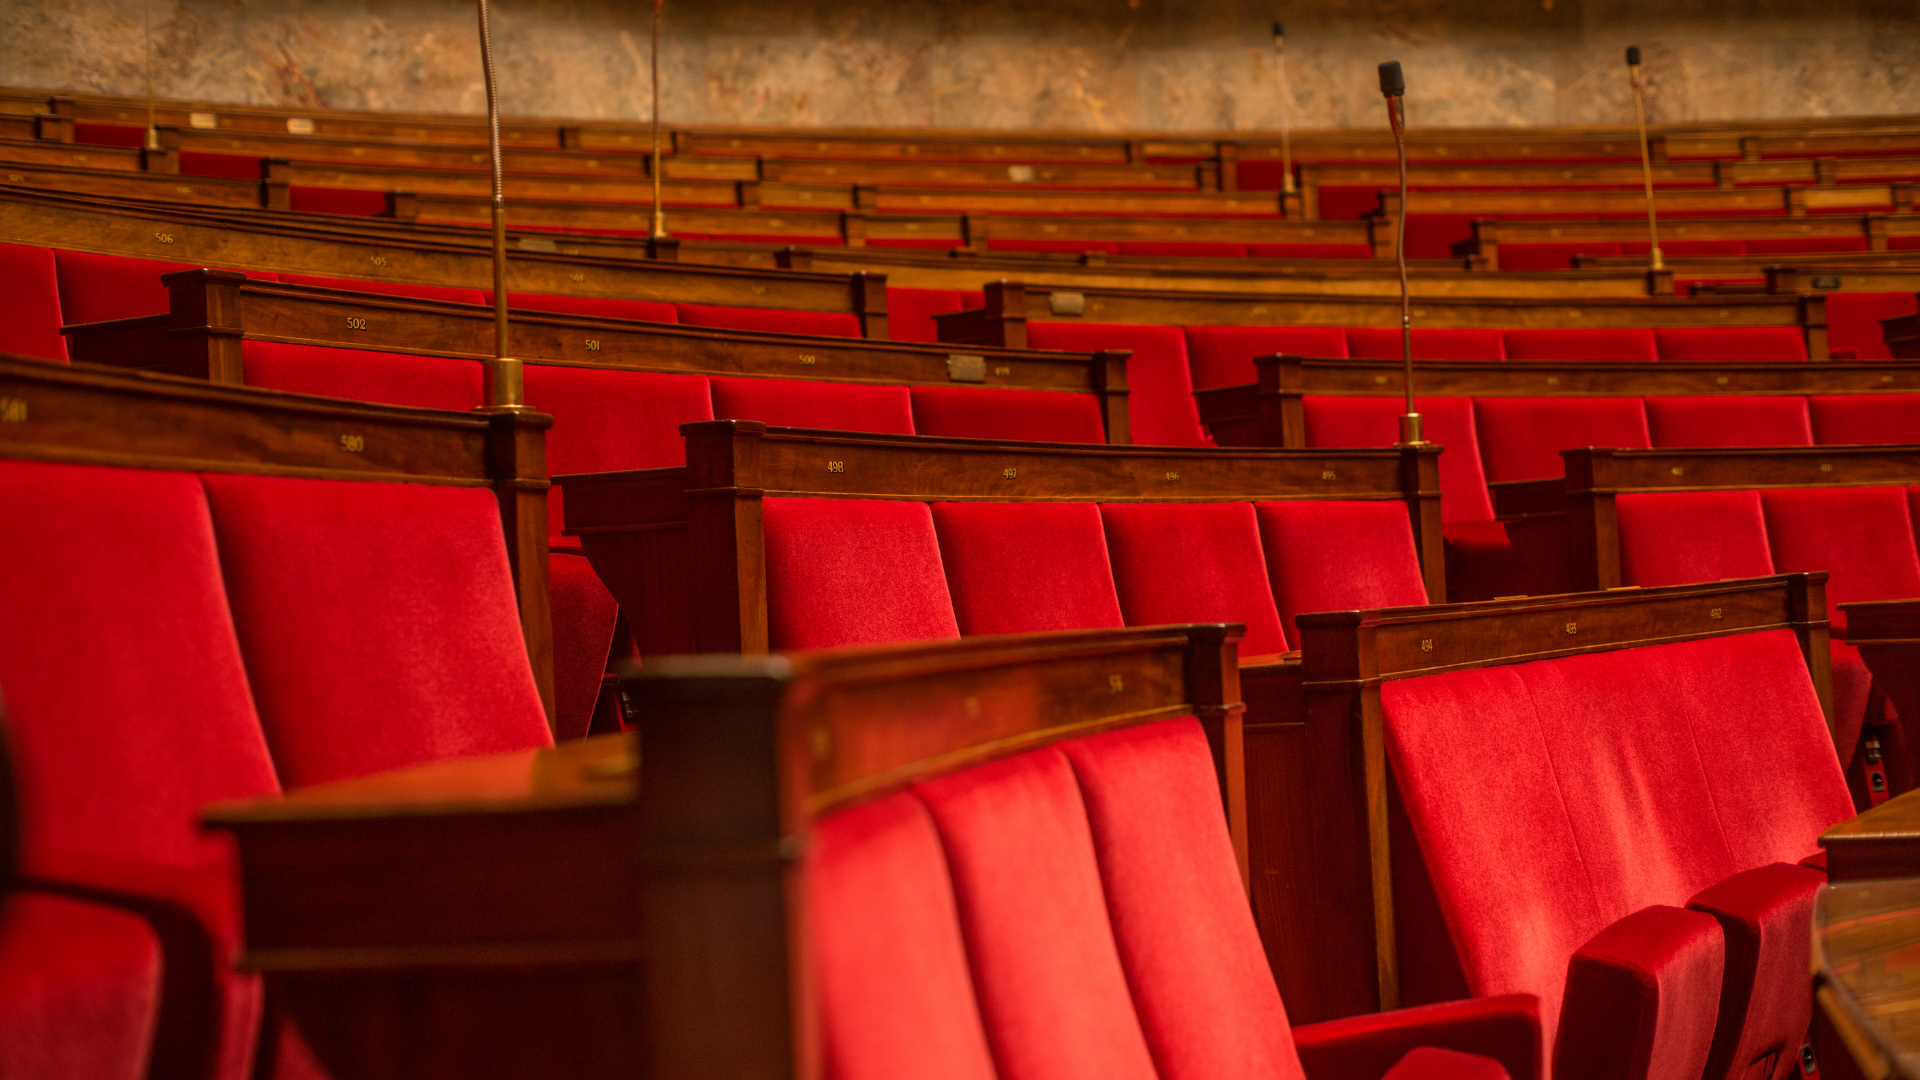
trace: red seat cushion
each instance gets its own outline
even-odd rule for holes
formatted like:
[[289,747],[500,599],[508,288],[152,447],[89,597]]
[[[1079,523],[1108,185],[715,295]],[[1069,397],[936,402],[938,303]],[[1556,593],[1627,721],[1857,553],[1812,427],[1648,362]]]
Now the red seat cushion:
[[1436,1047],[1419,1047],[1410,1051],[1382,1076],[1382,1080],[1507,1080],[1509,1073],[1497,1059]]
[[943,572],[940,550],[929,506],[919,502],[842,499],[767,498],[763,502],[769,640],[775,652],[910,640],[958,638],[959,632]]
[[1759,493],[1752,491],[1622,493],[1616,496],[1622,584],[1652,587],[1771,575],[1775,570]]
[[562,737],[578,737],[588,732],[608,662],[618,615],[618,604],[583,554],[555,550],[549,553],[549,580],[553,634],[553,663],[555,694],[555,731]]
[[388,211],[387,191],[382,190],[356,189],[294,185],[289,187],[289,209],[295,212],[370,217],[384,216]]
[[390,282],[349,279],[297,274],[281,274],[280,281],[290,284],[475,305],[489,304],[487,292],[478,289],[400,282]]
[[1313,501],[1262,502],[1256,505],[1269,576],[1290,642],[1300,640],[1296,619],[1302,613],[1425,604],[1428,599],[1406,506],[1400,501]]
[[[54,251],[61,315],[66,325],[163,314],[170,309],[170,292],[160,279],[163,274],[197,267],[193,264],[59,250]],[[249,270],[250,279],[276,281],[276,274]]]
[[[1423,416],[1423,437],[1443,448],[1439,461],[1442,513],[1444,521],[1492,521],[1494,516],[1481,456],[1472,399],[1461,397],[1418,397],[1414,404]],[[1304,398],[1305,440],[1308,447],[1349,448],[1384,447],[1398,442],[1398,418],[1404,410],[1404,399],[1388,397],[1343,397],[1314,395]]]
[[[679,431],[680,424],[713,419],[712,397],[706,376],[529,363],[524,370],[526,401],[530,406],[555,418],[545,442],[549,475],[555,475],[680,466],[685,463],[685,442]],[[559,534],[565,521],[562,491],[557,484],[548,490],[549,534]]]
[[914,433],[937,436],[1072,443],[1105,443],[1106,434],[1099,400],[1091,394],[994,388],[916,386],[910,388]]
[[1622,255],[1620,243],[1581,241],[1543,242],[1501,243],[1498,248],[1499,269],[1508,271],[1559,270],[1572,269],[1577,255],[1616,257]]
[[900,434],[915,434],[911,396],[907,386],[817,382],[795,379],[714,377],[710,379],[714,418],[752,420],[778,426]]
[[19,891],[0,900],[0,1075],[11,1077],[58,1077],[79,1080],[140,1080],[146,1075],[151,1043],[158,1019],[162,957],[155,934],[138,915],[105,906],[32,891]]
[[1571,361],[1653,361],[1658,359],[1653,331],[1646,329],[1618,328],[1571,329],[1567,328],[1506,329],[1502,333],[1506,360]]
[[481,365],[470,360],[253,340],[242,340],[243,377],[249,386],[369,402],[458,411],[477,409],[483,401]]
[[1637,911],[1602,930],[1575,952],[1569,963],[1553,1071],[1560,1080],[1643,1080],[1655,1076],[1698,1076],[1707,1061],[1719,1012],[1727,949],[1719,925],[1710,915],[1667,905],[1656,905]]
[[1849,394],[1845,395],[1814,395],[1808,400],[1815,443],[1822,445],[1853,444],[1891,445],[1920,443],[1920,394]]
[[1108,504],[1101,507],[1116,587],[1127,626],[1206,622],[1243,622],[1248,628],[1239,650],[1242,657],[1283,653],[1289,648],[1269,583],[1254,508],[1247,503],[1153,503],[1145,504]]
[[1716,918],[1725,936],[1726,964],[1720,1022],[1704,1076],[1737,1079],[1752,1075],[1749,1064],[1774,1053],[1774,1076],[1791,1075],[1812,1018],[1812,997],[1806,980],[1815,894],[1826,879],[1825,873],[1800,865],[1777,862],[1733,875],[1696,895],[1689,905]]
[[[673,303],[604,297],[588,297],[509,291],[508,300],[511,309],[578,315],[590,317],[668,323],[678,323],[677,308]],[[493,295],[491,289],[483,295],[483,302],[491,308]]]
[[1091,252],[1113,255],[1118,255],[1118,244],[1111,241],[998,238],[988,237],[987,250],[996,251],[1042,253],[1060,253],[1077,254]]
[[851,313],[831,312],[793,311],[776,309],[690,304],[676,304],[679,323],[690,325],[778,333],[860,338],[864,335],[859,317]]
[[888,335],[891,340],[932,343],[938,341],[937,328],[933,315],[961,311],[965,305],[958,290],[889,287],[887,291],[888,317]]
[[204,478],[220,542],[221,561],[254,695],[281,780],[291,788],[453,757],[545,745],[551,740],[526,651],[494,492],[487,489],[207,474]]
[[937,825],[950,868],[982,1016],[998,1070],[1006,1076],[1154,1080],[1157,1074],[1115,942],[1088,818],[1072,768],[1058,747],[1048,747],[915,785]]
[[1796,237],[1752,238],[1745,241],[1746,253],[1752,255],[1867,252],[1871,249],[1867,238],[1862,235],[1849,237]]
[[1637,398],[1475,398],[1474,415],[1480,441],[1481,458],[1489,482],[1537,479],[1562,476],[1564,468],[1560,450],[1583,447],[1648,448],[1650,441],[1643,402]]
[[1842,293],[1828,293],[1825,300],[1830,350],[1852,349],[1856,358],[1862,360],[1892,359],[1891,352],[1885,342],[1881,320],[1915,313],[1920,308],[1914,292]]
[[932,511],[959,632],[965,636],[1124,626],[1098,506],[1068,502],[986,503],[944,502],[933,504]]
[[[1489,329],[1454,328],[1416,328],[1413,332],[1413,354],[1416,359],[1497,361],[1505,358],[1502,331]],[[1404,356],[1403,333],[1397,328],[1352,328],[1347,331],[1349,355],[1357,358],[1400,359]]]
[[1059,744],[1073,768],[1089,821],[1112,932],[1140,1022],[1160,1076],[1173,1080],[1234,1077],[1302,1078],[1285,1011],[1264,954],[1235,861],[1211,750],[1197,721],[1187,718],[1137,726]]
[[1714,327],[1661,329],[1654,332],[1660,359],[1683,361],[1804,361],[1808,359],[1804,333],[1798,326],[1778,327]]
[[1200,326],[1187,326],[1185,332],[1194,388],[1199,389],[1252,384],[1257,381],[1257,371],[1252,361],[1257,357],[1284,353],[1319,358],[1344,358],[1347,354],[1346,330],[1335,327]]
[[197,477],[177,472],[0,461],[0,504],[8,508],[0,540],[0,667],[20,774],[23,869],[34,876],[105,888],[185,913],[200,929],[167,941],[165,973],[171,1020],[160,1032],[155,1068],[187,1069],[210,1053],[218,1077],[241,1080],[250,1063],[260,1004],[258,977],[232,973],[239,947],[230,844],[198,829],[198,813],[209,802],[273,794],[279,787],[257,719],[229,609],[205,495]]
[[0,291],[9,298],[10,310],[4,322],[0,322],[0,351],[64,362],[68,358],[65,339],[58,331],[63,322],[54,252],[45,248],[0,243]]
[[1364,243],[1248,243],[1247,255],[1257,258],[1298,259],[1336,258],[1365,259],[1373,257],[1373,250],[1370,244]]
[[996,1075],[975,995],[945,855],[926,808],[912,792],[903,792],[818,818],[813,829],[806,882],[827,1073],[839,1080],[884,1080],[935,1075],[952,1080],[994,1080]]
[[1050,322],[1029,322],[1028,341],[1033,348],[1085,352],[1112,349],[1132,350],[1127,363],[1131,441],[1136,445],[1200,446],[1207,443],[1192,395],[1193,390],[1184,334],[1179,327],[1142,325]]
[[1814,444],[1806,398],[1799,396],[1719,395],[1690,397],[1646,398],[1645,405],[1651,442],[1654,447],[1692,448],[1750,446],[1801,446]]
[[1782,573],[1824,570],[1830,575],[1826,592],[1830,617],[1835,628],[1844,629],[1847,620],[1837,605],[1855,601],[1920,598],[1920,564],[1904,489],[1895,487],[1838,487],[1761,491],[1775,570]]
[[1179,257],[1245,257],[1248,253],[1247,245],[1236,243],[1211,242],[1145,241],[1122,241],[1117,244],[1119,255]]

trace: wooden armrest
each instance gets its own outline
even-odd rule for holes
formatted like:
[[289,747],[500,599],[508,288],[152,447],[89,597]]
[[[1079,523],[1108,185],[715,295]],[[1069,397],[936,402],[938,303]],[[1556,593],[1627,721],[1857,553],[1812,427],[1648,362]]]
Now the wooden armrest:
[[1549,478],[1537,480],[1497,482],[1488,484],[1493,499],[1496,519],[1503,521],[1542,516],[1563,516],[1568,512],[1563,478]]
[[1920,598],[1851,602],[1837,605],[1846,618],[1845,640],[1854,645],[1920,645]]

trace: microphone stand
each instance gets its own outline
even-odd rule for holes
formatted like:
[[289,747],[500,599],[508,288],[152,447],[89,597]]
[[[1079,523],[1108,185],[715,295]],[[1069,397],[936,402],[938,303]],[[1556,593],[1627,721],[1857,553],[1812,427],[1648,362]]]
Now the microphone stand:
[[667,237],[662,206],[662,170],[659,96],[659,46],[661,17],[664,0],[655,0],[653,7],[651,69],[652,119],[652,155],[651,160],[653,209],[649,248],[654,257],[660,242]]
[[1663,256],[1658,242],[1657,222],[1651,172],[1650,153],[1646,131],[1640,66],[1641,56],[1639,46],[1629,46],[1626,54],[1635,106],[1639,140],[1643,166],[1643,175],[1650,240],[1650,272],[1658,272],[1664,269]]
[[492,185],[491,214],[493,237],[493,260],[495,335],[494,358],[483,363],[486,409],[524,409],[524,369],[521,361],[510,356],[505,233],[504,188],[498,97],[491,40],[489,0],[478,0],[481,47],[487,102]]
[[1284,53],[1285,32],[1283,23],[1277,20],[1272,23],[1272,30],[1275,59],[1281,99],[1281,145],[1283,166],[1283,184],[1281,204],[1283,217],[1293,217],[1295,204],[1298,198],[1295,178],[1291,162],[1290,137],[1290,118],[1291,104]]
[[1400,211],[1396,225],[1396,252],[1402,311],[1405,412],[1400,418],[1400,446],[1424,445],[1421,416],[1415,409],[1413,384],[1414,380],[1411,335],[1411,314],[1405,243],[1406,222],[1408,207],[1408,180],[1404,134],[1404,104],[1405,82],[1400,62],[1390,61],[1379,65],[1380,86],[1387,105],[1389,120],[1396,144],[1399,173]]

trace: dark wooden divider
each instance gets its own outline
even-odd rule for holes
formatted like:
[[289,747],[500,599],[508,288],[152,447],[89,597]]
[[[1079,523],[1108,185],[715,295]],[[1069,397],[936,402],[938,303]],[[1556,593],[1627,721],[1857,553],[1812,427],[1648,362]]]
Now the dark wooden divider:
[[246,898],[246,967],[266,972],[326,1068],[339,1080],[397,1080],[431,1074],[586,1080],[821,1077],[826,1069],[805,932],[804,885],[812,820],[840,807],[973,764],[1082,735],[1190,714],[1202,721],[1224,782],[1230,782],[1241,717],[1234,626],[1198,625],[992,637],[780,657],[654,658],[622,675],[621,694],[638,733],[597,737],[550,749],[452,761],[210,810],[207,822],[237,836]]
[[[510,324],[513,354],[524,360],[661,372],[783,377],[809,380],[920,385],[964,385],[1087,393],[1097,397],[1110,443],[1129,442],[1125,350],[1087,354],[1029,350],[984,349],[965,354],[937,345],[727,330],[516,309]],[[493,311],[473,305],[250,280],[235,271],[196,269],[163,276],[172,294],[170,314],[67,327],[70,355],[81,361],[160,371],[230,383],[242,383],[241,342],[246,339],[484,360],[493,356]]]
[[[1883,362],[1791,362],[1711,363],[1705,362],[1415,361],[1415,391],[1422,396],[1490,397],[1764,395],[1846,394],[1920,390],[1920,365]],[[1281,354],[1255,358],[1258,383],[1195,391],[1200,418],[1221,446],[1306,447],[1304,398],[1311,396],[1355,396],[1401,398],[1404,394],[1403,364],[1399,361],[1341,358],[1323,359]]]
[[123,467],[265,474],[308,478],[489,487],[496,493],[532,669],[549,718],[553,716],[552,632],[548,588],[545,434],[552,418],[526,410],[484,408],[470,414],[334,401],[99,368],[0,356],[0,457]]
[[[1888,252],[1890,238],[1920,236],[1920,215],[1875,213],[1858,214],[1826,213],[1801,216],[1667,218],[1659,223],[1663,242],[1682,240],[1815,239],[1866,240],[1870,252]],[[1500,244],[1583,242],[1646,242],[1646,223],[1625,218],[1597,219],[1484,219],[1472,221],[1472,238],[1466,258],[1475,269],[1498,269]],[[1778,261],[1799,262],[1808,259],[1846,259],[1845,254],[1814,256],[1778,256]]]

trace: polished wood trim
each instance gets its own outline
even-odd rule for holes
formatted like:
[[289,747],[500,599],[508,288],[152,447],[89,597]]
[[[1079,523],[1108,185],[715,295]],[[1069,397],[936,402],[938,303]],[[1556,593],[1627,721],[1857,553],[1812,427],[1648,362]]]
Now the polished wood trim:
[[1920,1037],[1912,1018],[1920,999],[1916,999],[1910,971],[1913,942],[1920,936],[1920,881],[1910,875],[1900,880],[1834,882],[1818,889],[1813,914],[1813,962],[1815,998],[1842,1044],[1831,1049],[1851,1055],[1859,1074],[1874,1080],[1911,1080],[1920,1075]]

